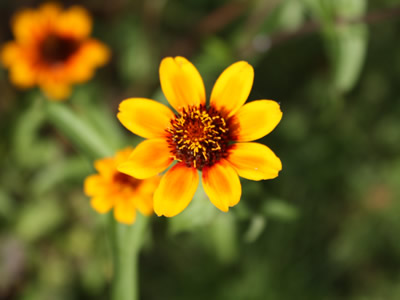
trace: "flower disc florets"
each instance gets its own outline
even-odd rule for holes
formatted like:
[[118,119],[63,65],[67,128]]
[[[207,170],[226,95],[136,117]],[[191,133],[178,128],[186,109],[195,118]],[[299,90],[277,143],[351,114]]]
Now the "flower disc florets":
[[212,107],[208,108],[202,105],[198,106],[192,106],[186,109],[183,109],[181,113],[171,120],[171,127],[167,129],[168,133],[168,141],[171,153],[176,160],[183,162],[189,167],[193,167],[202,170],[204,166],[210,166],[217,162],[222,158],[226,158],[230,141],[232,141],[232,127],[222,114]]
[[124,189],[134,189],[140,185],[141,181],[133,177],[120,172],[117,172],[113,177],[113,179],[114,183],[118,185],[121,190]]
[[41,41],[40,46],[40,59],[50,65],[54,65],[59,63],[63,63],[67,60],[77,51],[80,46],[80,42],[76,39],[72,37],[67,37],[59,36],[55,34],[50,34]]

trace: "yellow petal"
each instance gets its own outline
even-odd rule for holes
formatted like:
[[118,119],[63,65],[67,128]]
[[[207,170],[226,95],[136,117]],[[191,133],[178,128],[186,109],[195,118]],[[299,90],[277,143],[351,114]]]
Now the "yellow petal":
[[218,110],[226,112],[228,117],[233,115],[246,101],[250,93],[253,84],[254,74],[253,67],[244,61],[240,61],[233,64],[226,69],[224,71],[217,80],[213,88],[211,95],[210,104]]
[[117,166],[122,163],[128,160],[131,154],[134,149],[135,148],[129,147],[127,147],[117,152],[114,159],[115,165],[116,166]]
[[210,200],[216,207],[222,211],[227,212],[229,208],[235,205],[240,201],[241,193],[241,184],[238,176],[235,170],[225,159],[221,159],[219,162],[210,167],[203,168],[202,175],[202,182],[204,190]]
[[139,196],[135,203],[138,210],[144,215],[148,216],[152,214],[153,212],[153,195],[139,195]]
[[96,174],[87,177],[84,182],[84,192],[87,196],[104,195],[107,188],[105,181],[100,175]]
[[117,166],[118,171],[129,175],[134,177],[138,179],[144,179],[152,177],[163,171],[171,164],[172,160],[168,147],[168,143],[163,139],[149,139],[151,140],[146,140],[139,144],[133,151],[128,161],[127,161]]
[[93,209],[97,211],[99,213],[105,213],[109,211],[113,206],[114,205],[113,198],[114,197],[100,196],[96,196],[98,197],[93,197],[90,202]]
[[151,178],[143,180],[142,181],[138,188],[136,200],[135,204],[136,204],[138,210],[144,215],[151,215],[153,212],[153,196],[156,189],[160,182],[160,176],[156,176]]
[[15,14],[12,20],[12,28],[16,41],[23,44],[29,44],[35,41],[36,34],[40,33],[40,20],[40,16],[37,11],[30,9],[25,9]]
[[127,199],[121,199],[123,198],[119,199],[118,199],[116,204],[114,208],[114,216],[117,221],[126,224],[133,224],[136,218],[136,209],[134,205],[133,206],[133,202]]
[[178,56],[174,58],[170,57],[164,58],[161,63],[159,71],[161,87],[165,96],[172,107],[179,112],[182,108],[193,105],[205,104],[205,89],[201,76],[193,64],[186,59]]
[[228,160],[234,167],[241,177],[252,180],[260,180],[271,179],[277,177],[280,170],[282,169],[282,165],[280,159],[265,145],[257,143],[238,143],[233,145],[229,152]]
[[154,207],[155,213],[159,216],[173,217],[183,211],[188,205],[192,199],[197,189],[199,179],[197,171],[195,168],[188,168],[182,163],[178,163],[167,172],[162,178],[160,184],[156,190],[154,196]]
[[16,62],[10,66],[10,72],[9,74],[11,82],[17,86],[21,88],[29,88],[35,85],[36,83],[36,75],[32,67],[28,63],[23,60],[16,61]]
[[166,129],[171,126],[170,120],[174,118],[174,115],[170,109],[161,103],[149,99],[139,98],[131,98],[121,102],[119,106],[119,112],[117,116],[121,123],[129,130],[136,134],[145,138],[154,138],[166,136]]
[[57,20],[57,32],[63,34],[68,35],[78,39],[88,37],[92,29],[92,24],[91,19],[87,11],[83,8],[79,6],[73,6],[66,10],[60,14]]
[[102,177],[108,180],[112,179],[112,178],[116,172],[116,167],[115,162],[113,158],[106,158],[98,160],[97,159],[94,163],[94,166],[97,171],[99,172]]
[[279,105],[277,102],[269,100],[259,100],[248,103],[241,107],[237,113],[233,117],[235,122],[239,125],[237,133],[237,141],[252,141],[261,138],[271,132],[277,125],[280,121],[282,117],[282,113]]
[[7,67],[11,66],[14,63],[18,60],[21,59],[22,50],[20,46],[15,42],[7,42],[1,47],[0,58],[2,64]]
[[72,91],[71,87],[68,83],[60,81],[48,81],[48,82],[44,84],[40,84],[40,86],[43,91],[49,99],[49,100],[58,101],[66,100],[70,95]]

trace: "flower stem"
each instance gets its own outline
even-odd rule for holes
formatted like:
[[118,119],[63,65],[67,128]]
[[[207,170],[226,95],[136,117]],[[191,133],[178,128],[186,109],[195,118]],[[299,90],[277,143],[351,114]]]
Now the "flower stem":
[[[143,243],[143,237],[148,224],[148,218],[138,214],[134,225],[129,226],[118,223],[114,218],[110,213],[109,229],[111,238],[112,251],[114,267],[114,275],[112,285],[112,300],[137,300],[139,295],[138,288],[138,256]],[[68,106],[62,103],[57,103],[46,101],[46,110],[49,121],[67,137],[73,145],[77,147],[82,153],[93,160],[100,158],[112,156],[116,149],[110,146],[102,135],[101,135],[89,124],[83,120]]]
[[112,300],[137,300],[139,295],[138,278],[138,259],[140,250],[143,243],[143,237],[148,224],[148,218],[138,214],[134,225],[129,226],[118,223],[112,216],[110,219],[113,241],[114,276],[114,284],[112,288]]

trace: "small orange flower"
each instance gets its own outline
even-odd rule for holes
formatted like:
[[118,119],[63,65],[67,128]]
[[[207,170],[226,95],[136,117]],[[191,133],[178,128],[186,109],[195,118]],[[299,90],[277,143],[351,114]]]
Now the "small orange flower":
[[86,10],[79,6],[75,6],[63,11],[57,4],[43,4],[38,10],[26,9],[16,14],[12,21],[12,28],[15,40],[5,44],[0,53],[0,59],[3,65],[9,69],[10,80],[17,86],[21,88],[28,88],[38,85],[52,100],[61,100],[67,98],[71,91],[71,84],[85,82],[93,76],[94,69],[106,63],[109,57],[109,49],[102,43],[89,37],[92,27],[91,19]]
[[174,161],[178,162],[163,176],[154,196],[154,209],[157,215],[174,216],[184,210],[190,202],[197,188],[199,180],[198,170],[202,172],[202,182],[204,189],[210,200],[216,207],[225,212],[240,201],[241,193],[241,184],[238,176],[252,180],[272,179],[277,176],[282,167],[280,159],[265,145],[251,142],[264,136],[272,131],[281,120],[282,114],[278,103],[270,100],[257,100],[244,105],[251,90],[254,76],[253,68],[247,62],[241,61],[233,64],[222,73],[216,82],[211,94],[210,105],[206,106],[205,88],[201,77],[195,66],[183,57],[169,57],[162,60],[160,67],[160,81],[163,92],[170,104],[177,111],[176,115],[167,107],[150,99],[136,98],[124,100],[119,107],[118,118],[125,127],[134,133],[147,139],[133,151],[128,161],[118,166],[118,171],[143,179],[153,176],[165,170]]
[[114,216],[117,221],[127,224],[133,224],[136,218],[136,210],[138,210],[144,215],[151,215],[153,211],[153,193],[160,180],[158,176],[143,180],[139,180],[117,171],[117,165],[127,160],[133,148],[127,148],[118,152],[114,158],[108,158],[95,161],[95,167],[99,174],[91,175],[87,177],[84,183],[84,191],[87,196],[91,197],[91,205],[98,213],[106,213],[114,207]]

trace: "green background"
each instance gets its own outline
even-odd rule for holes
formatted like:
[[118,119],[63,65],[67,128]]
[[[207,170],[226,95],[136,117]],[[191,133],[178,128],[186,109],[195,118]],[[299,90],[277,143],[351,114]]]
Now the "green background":
[[[272,99],[281,103],[284,118],[274,131],[262,139],[282,160],[283,169],[277,179],[255,183],[242,179],[243,193],[240,203],[227,214],[221,213],[199,191],[186,211],[173,219],[153,217],[140,260],[140,283],[141,299],[179,299],[360,300],[400,300],[400,92],[400,0],[258,0],[249,1],[197,0],[85,1],[60,1],[66,6],[79,3],[91,12],[94,24],[93,36],[111,47],[112,59],[90,82],[75,87],[72,97],[66,104],[114,149],[141,141],[121,126],[115,116],[119,102],[129,97],[148,97],[166,103],[159,86],[158,65],[163,57],[181,55],[192,61],[203,75],[208,95],[218,75],[230,64],[245,59],[255,67],[255,81],[249,100]],[[55,299],[108,299],[112,274],[110,247],[106,227],[106,217],[93,212],[82,190],[83,178],[94,172],[90,155],[55,127],[39,89],[19,91],[9,82],[7,69],[0,69],[0,299],[46,300]],[[7,1],[0,1],[0,44],[13,39],[9,23],[14,12],[24,7],[37,7],[41,1]]]

